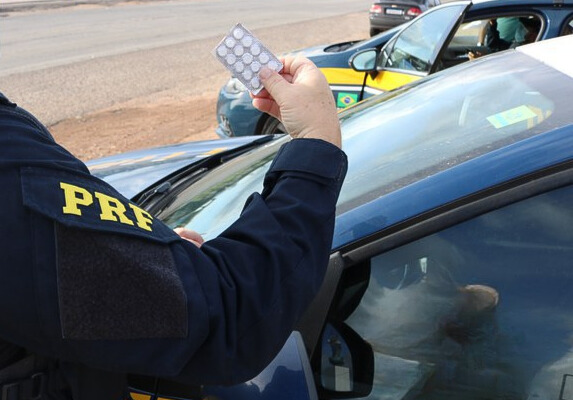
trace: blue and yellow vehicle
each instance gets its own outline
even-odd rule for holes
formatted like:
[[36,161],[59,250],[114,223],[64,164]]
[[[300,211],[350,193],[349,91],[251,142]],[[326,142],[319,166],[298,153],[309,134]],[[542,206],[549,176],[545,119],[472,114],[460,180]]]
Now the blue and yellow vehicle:
[[[338,107],[343,109],[375,94],[389,91],[425,76],[480,56],[520,45],[530,41],[537,41],[572,33],[573,0],[479,0],[450,2],[433,8],[408,23],[363,41],[336,44],[311,48],[299,51],[314,62],[322,70],[330,84]],[[246,88],[232,77],[220,91],[217,106],[217,134],[221,137],[267,134],[282,131],[279,122],[253,108]],[[517,21],[522,27],[510,37],[501,28],[502,22]]]

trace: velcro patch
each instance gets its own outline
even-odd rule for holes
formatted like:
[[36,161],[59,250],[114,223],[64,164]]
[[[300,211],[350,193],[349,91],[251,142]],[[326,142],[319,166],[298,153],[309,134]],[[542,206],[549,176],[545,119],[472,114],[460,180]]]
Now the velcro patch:
[[117,340],[159,338],[182,338],[187,336],[187,298],[168,244],[155,243],[139,238],[84,230],[56,224],[58,290],[59,306],[63,337],[67,339],[86,340]]
[[171,229],[144,210],[128,200],[106,183],[88,174],[68,172],[43,168],[26,167],[21,169],[22,193],[25,206],[64,225],[93,230],[134,235],[163,243],[167,243],[179,240],[179,236]]

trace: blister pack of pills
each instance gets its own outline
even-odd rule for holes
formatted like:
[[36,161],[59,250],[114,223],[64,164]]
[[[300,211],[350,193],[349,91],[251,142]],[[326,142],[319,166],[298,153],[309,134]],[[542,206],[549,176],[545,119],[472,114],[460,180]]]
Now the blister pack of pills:
[[283,64],[246,28],[238,22],[213,50],[213,54],[227,69],[231,71],[232,75],[244,84],[251,93],[256,94],[260,92],[263,88],[258,76],[261,68],[265,66],[278,72],[283,68]]

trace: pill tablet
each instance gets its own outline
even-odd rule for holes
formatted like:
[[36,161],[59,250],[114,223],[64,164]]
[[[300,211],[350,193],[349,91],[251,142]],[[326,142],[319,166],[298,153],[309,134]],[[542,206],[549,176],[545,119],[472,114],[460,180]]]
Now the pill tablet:
[[273,53],[267,48],[247,29],[242,24],[237,23],[229,32],[217,45],[213,51],[214,56],[240,81],[244,84],[251,93],[256,94],[262,90],[263,86],[258,77],[258,73],[264,66],[278,72],[283,68],[283,65]]

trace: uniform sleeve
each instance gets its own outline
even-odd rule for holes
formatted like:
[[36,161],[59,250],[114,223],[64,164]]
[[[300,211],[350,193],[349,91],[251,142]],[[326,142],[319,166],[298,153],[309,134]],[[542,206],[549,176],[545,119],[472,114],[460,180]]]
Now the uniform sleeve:
[[[35,153],[45,158],[33,164],[10,169],[10,186],[22,185],[3,201],[12,214],[5,236],[19,245],[4,248],[9,262],[3,268],[10,278],[0,285],[3,311],[8,322],[0,331],[6,339],[44,355],[107,371],[158,376],[195,384],[228,384],[242,382],[258,374],[279,351],[321,284],[329,258],[334,226],[335,207],[347,166],[346,156],[340,149],[324,141],[311,139],[294,139],[281,148],[266,175],[262,192],[250,196],[239,219],[218,237],[205,243],[200,249],[176,236],[172,230],[124,198],[102,181],[69,167],[75,165],[69,154],[55,149],[50,153],[43,141]],[[31,133],[19,136],[30,140],[21,146],[23,153],[36,141]]]
[[[292,141],[281,149],[267,173],[263,193],[251,196],[239,220],[219,237],[205,244],[201,250],[215,264],[196,269],[210,309],[215,311],[210,315],[210,325],[225,328],[211,331],[205,342],[197,350],[182,372],[183,376],[205,383],[216,382],[223,376],[225,383],[240,382],[256,375],[278,352],[321,284],[330,254],[334,226],[335,206],[346,169],[346,156],[336,147],[320,140],[300,139]],[[218,375],[206,370],[205,365],[213,366]]]

